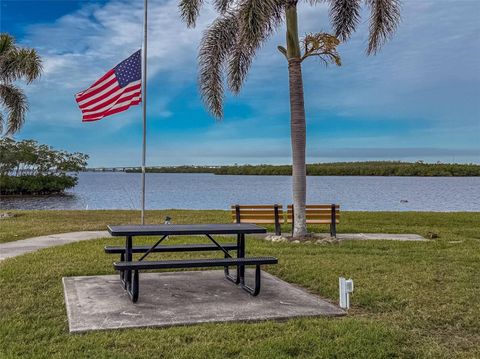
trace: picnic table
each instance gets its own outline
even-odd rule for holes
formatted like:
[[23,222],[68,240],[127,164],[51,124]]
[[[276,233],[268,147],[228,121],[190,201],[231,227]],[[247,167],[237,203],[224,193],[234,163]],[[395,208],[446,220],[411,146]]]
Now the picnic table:
[[[108,230],[112,236],[125,237],[125,246],[105,246],[105,253],[120,254],[120,261],[113,264],[114,268],[120,272],[120,278],[124,288],[133,302],[138,301],[139,291],[139,271],[144,270],[210,267],[224,267],[225,278],[237,285],[253,296],[258,295],[260,291],[261,277],[260,266],[266,264],[275,264],[279,261],[274,257],[245,257],[246,234],[266,234],[266,229],[253,224],[241,223],[233,223],[231,224],[194,224],[190,225],[182,224],[146,225],[107,225]],[[205,251],[222,251],[225,258],[214,258],[150,261],[143,260],[151,253],[184,252],[202,252]],[[206,236],[211,243],[203,244],[160,245],[168,236],[193,236]],[[139,236],[158,236],[160,237],[152,246],[133,246],[133,239]],[[255,283],[253,288],[245,284],[245,269],[247,265],[255,265]],[[236,243],[220,243],[212,237],[216,235],[236,235]],[[229,266],[236,266],[236,276],[232,276],[229,272]],[[138,260],[133,260],[133,253],[142,253]],[[231,251],[236,251],[236,258],[231,255]]]

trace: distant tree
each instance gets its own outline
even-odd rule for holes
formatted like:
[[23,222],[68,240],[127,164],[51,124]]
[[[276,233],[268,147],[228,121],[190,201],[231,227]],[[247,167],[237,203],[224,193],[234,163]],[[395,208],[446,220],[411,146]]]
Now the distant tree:
[[[301,237],[307,233],[305,213],[306,191],[306,163],[305,159],[306,135],[303,83],[301,64],[306,58],[313,57],[319,58],[326,64],[330,62],[340,65],[340,58],[336,49],[340,41],[347,40],[356,29],[360,19],[361,3],[366,3],[370,10],[370,24],[367,54],[375,53],[389,36],[395,31],[400,17],[400,0],[212,0],[220,15],[204,34],[199,52],[200,88],[203,100],[214,115],[220,119],[223,115],[224,85],[224,74],[226,73],[228,88],[234,93],[238,93],[243,85],[256,52],[282,23],[286,22],[286,47],[278,46],[279,51],[285,56],[288,63],[290,94],[293,199],[295,218],[294,237]],[[331,21],[334,35],[321,32],[307,35],[301,39],[298,34],[297,4],[302,1],[312,5],[329,4]],[[194,26],[204,0],[180,0],[180,12],[188,26]]]
[[39,77],[42,71],[42,62],[38,54],[34,49],[22,48],[15,44],[15,39],[10,35],[2,32],[0,35],[0,105],[5,112],[0,112],[0,134],[11,135],[20,130],[24,123],[26,113],[28,109],[28,104],[26,96],[20,88],[14,85],[14,81],[23,80],[28,84]]
[[77,173],[85,168],[87,164],[88,155],[80,153],[71,153],[56,150],[47,145],[39,144],[33,140],[24,140],[18,142],[10,138],[0,138],[0,194],[44,194],[57,193],[74,186],[77,182]]

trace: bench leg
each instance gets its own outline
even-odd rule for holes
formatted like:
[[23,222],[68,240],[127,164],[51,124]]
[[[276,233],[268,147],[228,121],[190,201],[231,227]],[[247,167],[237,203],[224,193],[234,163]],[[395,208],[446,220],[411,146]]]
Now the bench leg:
[[[233,283],[237,285],[240,283],[240,279],[238,275],[234,277],[229,273],[229,267],[224,267],[224,270],[225,278]],[[225,256],[226,258],[228,257],[226,256]]]
[[[123,289],[126,290],[127,288],[127,284],[125,278],[125,271],[120,271],[120,278],[122,285]],[[125,255],[123,251],[120,255],[120,262],[126,261],[125,260]]]
[[336,225],[337,224],[334,223],[330,224],[330,235],[331,237],[335,237],[336,239]]
[[[238,235],[237,244],[237,258],[244,258],[245,256],[245,236],[244,234],[240,234]],[[238,265],[237,268],[237,275],[239,278],[240,285],[243,285],[245,280],[245,266],[243,265]]]
[[131,271],[133,272],[131,276],[131,280],[128,284],[127,292],[132,302],[135,303],[137,302],[139,295],[139,272],[140,271],[136,270]]
[[[126,242],[124,256],[124,260],[127,261],[132,261],[132,239],[131,235],[126,237]],[[127,270],[123,271],[123,281],[124,289],[128,291],[131,287],[132,279],[132,270]]]
[[257,265],[255,271],[255,281],[254,288],[252,288],[248,286],[244,283],[241,284],[242,289],[249,293],[249,294],[253,296],[257,296],[259,294],[261,285],[261,276],[260,265]]
[[[237,266],[237,273],[236,277],[233,277],[229,272],[229,267],[224,267],[224,271],[225,277],[228,280],[237,285],[240,284],[241,280],[241,273],[240,266]],[[245,242],[243,237],[243,242],[242,239],[242,235],[238,234],[237,237],[237,258],[244,257],[244,251],[245,253],[244,244]],[[228,257],[225,253],[225,258],[229,258]]]

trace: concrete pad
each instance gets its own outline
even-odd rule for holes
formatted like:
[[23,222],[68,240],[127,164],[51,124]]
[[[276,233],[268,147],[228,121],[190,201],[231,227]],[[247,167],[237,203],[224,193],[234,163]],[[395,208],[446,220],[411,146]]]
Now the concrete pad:
[[[336,306],[320,298],[265,272],[262,272],[262,288],[258,297],[253,297],[224,278],[223,270],[209,270],[207,271],[192,271],[153,273],[140,273],[140,295],[137,303],[132,303],[120,285],[119,275],[71,277],[64,277],[63,282],[70,332],[81,332],[93,330],[144,327],[160,327],[215,322],[256,321],[311,316],[339,316],[347,314]],[[253,279],[253,271],[247,270],[247,279]]]
[[67,244],[79,241],[111,237],[108,231],[83,231],[79,232],[73,232],[36,237],[4,243],[0,243],[0,261],[5,259],[32,252],[45,248],[55,246]]

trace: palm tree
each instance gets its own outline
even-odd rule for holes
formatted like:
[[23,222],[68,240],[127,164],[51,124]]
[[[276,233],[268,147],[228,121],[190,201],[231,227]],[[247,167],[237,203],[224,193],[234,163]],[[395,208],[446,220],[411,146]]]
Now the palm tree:
[[[204,33],[199,52],[199,78],[201,95],[204,102],[215,117],[222,118],[223,114],[224,88],[224,76],[229,90],[237,94],[242,87],[255,54],[281,24],[286,22],[286,47],[278,46],[279,51],[285,56],[288,63],[290,97],[292,164],[294,218],[294,237],[301,237],[307,234],[305,214],[306,190],[306,164],[305,160],[306,138],[306,131],[302,71],[301,64],[306,58],[314,56],[322,59],[325,63],[332,62],[340,66],[340,59],[335,48],[339,43],[348,39],[355,30],[359,22],[362,2],[370,9],[370,22],[367,54],[375,54],[381,46],[396,30],[400,17],[400,5],[399,0],[212,0],[220,15]],[[298,30],[297,4],[301,1],[306,2],[313,6],[325,3],[330,5],[330,17],[334,35],[323,33],[308,34],[303,39],[299,39]],[[180,0],[180,10],[182,17],[188,26],[194,26],[204,0]]]
[[27,98],[21,89],[13,84],[16,80],[25,80],[27,84],[38,78],[42,71],[42,63],[40,58],[34,49],[22,48],[15,44],[15,39],[7,33],[0,33],[0,104],[6,112],[0,112],[0,133],[1,135],[6,127],[5,135],[11,135],[20,130],[25,120],[26,113],[28,109]]

